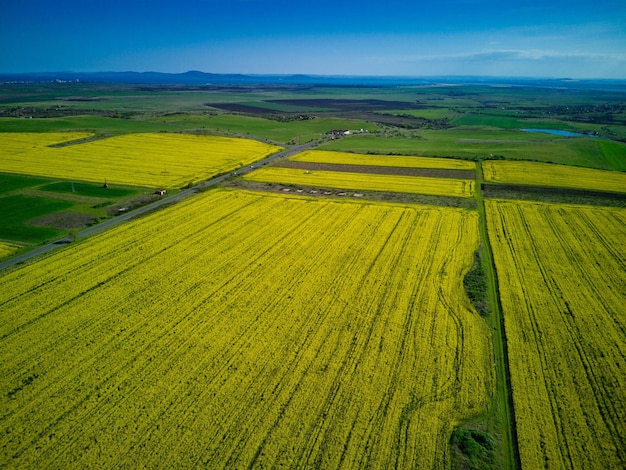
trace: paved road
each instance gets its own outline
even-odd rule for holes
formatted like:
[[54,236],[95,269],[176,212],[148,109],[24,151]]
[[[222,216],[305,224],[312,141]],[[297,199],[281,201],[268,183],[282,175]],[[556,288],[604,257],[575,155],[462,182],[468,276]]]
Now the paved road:
[[[189,189],[184,190],[171,196],[165,197],[154,202],[131,211],[114,217],[96,225],[87,228],[83,230],[78,234],[77,238],[81,239],[109,229],[124,222],[146,213],[157,209],[165,205],[173,204],[182,200],[195,194],[200,190],[220,183],[232,176],[232,172],[203,182]],[[72,242],[71,237],[66,237],[39,247],[26,253],[17,256],[0,263],[0,271],[24,262],[41,255],[58,249]],[[242,175],[248,173],[258,167],[279,159],[288,157],[301,152],[307,149],[319,145],[319,140],[301,145],[293,146],[283,151],[267,157],[247,167],[235,170],[237,175]]]

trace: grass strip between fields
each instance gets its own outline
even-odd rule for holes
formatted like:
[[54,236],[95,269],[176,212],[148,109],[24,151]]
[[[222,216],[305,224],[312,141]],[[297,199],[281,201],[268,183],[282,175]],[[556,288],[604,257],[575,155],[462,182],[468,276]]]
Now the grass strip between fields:
[[492,326],[495,329],[493,343],[495,351],[496,378],[496,419],[500,422],[502,431],[502,446],[503,458],[506,468],[513,470],[521,470],[521,463],[519,453],[515,423],[515,413],[511,391],[511,384],[506,335],[499,294],[499,289],[496,269],[488,233],[485,204],[481,188],[483,179],[483,172],[482,165],[478,163],[477,168],[476,197],[479,216],[479,225],[481,248],[483,253],[482,260],[488,283],[488,295],[491,301]]

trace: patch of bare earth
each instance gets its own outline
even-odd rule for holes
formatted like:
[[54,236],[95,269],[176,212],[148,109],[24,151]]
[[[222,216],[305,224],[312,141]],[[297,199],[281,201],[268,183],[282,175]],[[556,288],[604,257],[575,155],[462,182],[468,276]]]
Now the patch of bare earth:
[[97,221],[93,215],[71,212],[58,212],[56,213],[50,214],[34,219],[28,223],[31,225],[45,227],[50,227],[58,229],[63,229],[67,230],[72,229],[80,229],[92,225]]

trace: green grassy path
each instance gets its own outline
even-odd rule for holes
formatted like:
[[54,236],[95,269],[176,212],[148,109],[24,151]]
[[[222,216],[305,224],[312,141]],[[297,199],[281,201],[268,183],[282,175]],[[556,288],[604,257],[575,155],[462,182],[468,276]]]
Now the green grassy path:
[[488,288],[488,295],[491,305],[491,321],[494,332],[493,338],[495,353],[496,375],[496,396],[494,416],[501,429],[503,461],[504,468],[517,470],[521,469],[515,424],[515,416],[511,392],[511,388],[506,337],[499,295],[498,281],[488,233],[486,213],[482,191],[483,175],[482,163],[478,162],[477,167],[475,193],[479,215],[479,225],[481,245],[481,261],[487,278]]

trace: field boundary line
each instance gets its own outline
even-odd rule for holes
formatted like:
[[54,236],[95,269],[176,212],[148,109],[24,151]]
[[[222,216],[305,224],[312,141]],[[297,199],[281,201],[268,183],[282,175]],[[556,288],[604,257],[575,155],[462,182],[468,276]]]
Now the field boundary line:
[[483,170],[481,161],[477,163],[475,194],[479,216],[479,227],[481,247],[484,254],[483,266],[487,274],[488,290],[492,303],[492,325],[495,329],[494,340],[496,372],[496,408],[503,407],[504,413],[496,413],[496,419],[503,418],[502,427],[504,463],[506,467],[512,470],[522,470],[520,457],[511,382],[506,334],[499,292],[499,284],[488,231],[487,216],[482,190],[483,184]]

